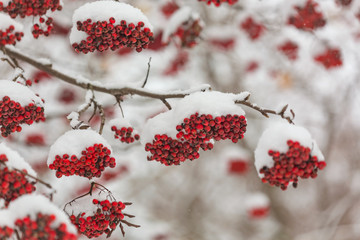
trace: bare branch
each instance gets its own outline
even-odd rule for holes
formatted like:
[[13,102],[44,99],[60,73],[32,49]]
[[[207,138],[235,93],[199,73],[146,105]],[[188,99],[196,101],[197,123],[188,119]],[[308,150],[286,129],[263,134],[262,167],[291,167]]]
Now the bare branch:
[[147,82],[149,76],[150,70],[150,63],[152,58],[150,56],[148,63],[148,67],[146,77],[142,86],[142,88],[144,88]]
[[291,119],[289,116],[285,116],[285,111],[287,110],[288,106],[289,105],[285,105],[280,112],[277,112],[273,110],[267,109],[262,108],[248,101],[249,97],[247,97],[247,98],[243,100],[238,100],[234,102],[237,104],[239,104],[244,105],[253,109],[259,112],[264,116],[267,118],[269,118],[269,114],[276,115],[277,115],[286,120],[291,124],[294,124],[293,120],[295,115],[292,109],[290,109],[290,113],[291,112],[293,116]]

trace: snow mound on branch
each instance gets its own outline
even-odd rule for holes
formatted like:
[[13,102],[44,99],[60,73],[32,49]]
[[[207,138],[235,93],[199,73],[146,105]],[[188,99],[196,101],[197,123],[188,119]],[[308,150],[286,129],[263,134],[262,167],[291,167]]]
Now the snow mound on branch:
[[41,99],[33,92],[27,87],[21,84],[12,81],[6,80],[0,80],[0,99],[1,101],[3,97],[7,96],[12,100],[20,103],[23,107],[28,105],[31,103],[33,103],[39,106],[43,107],[43,103]]
[[[23,30],[23,25],[19,23],[12,19],[9,15],[1,13],[0,14],[0,30],[4,30],[3,31],[10,27],[11,25],[16,29],[13,31],[18,32],[19,32]],[[0,1],[5,5],[6,5],[6,1]]]
[[70,36],[70,40],[71,44],[79,42],[86,39],[87,35],[86,33],[77,30],[77,21],[83,22],[90,18],[92,22],[101,21],[109,21],[109,18],[113,17],[115,20],[114,26],[120,24],[121,20],[124,20],[128,23],[134,23],[135,25],[139,22],[143,22],[147,28],[149,28],[152,32],[153,27],[146,16],[142,13],[140,9],[134,7],[128,4],[114,1],[95,1],[97,2],[87,3],[75,10],[72,20],[73,26],[71,30]]
[[96,132],[92,130],[70,130],[58,138],[55,142],[50,148],[49,155],[47,161],[48,165],[52,164],[56,156],[57,155],[61,156],[67,154],[70,156],[74,155],[79,158],[81,157],[81,153],[87,148],[96,144],[103,144],[103,146],[107,148],[112,152],[111,146],[101,135]]
[[235,115],[245,115],[245,113],[241,107],[233,102],[237,100],[243,100],[249,93],[231,94],[233,93],[223,93],[215,91],[209,92],[198,92],[187,96],[179,101],[174,105],[172,110],[159,114],[153,118],[149,119],[145,125],[140,140],[145,147],[146,143],[151,142],[156,134],[165,134],[175,139],[178,132],[175,127],[182,123],[184,119],[197,112],[199,115],[204,114],[210,114],[214,117],[228,114]]
[[264,175],[259,173],[260,169],[266,166],[269,168],[273,167],[274,162],[272,157],[268,153],[269,150],[278,151],[284,153],[288,151],[287,141],[290,140],[299,142],[302,146],[310,148],[311,152],[309,153],[313,156],[317,156],[319,161],[323,161],[324,157],[319,148],[316,142],[305,128],[287,123],[278,123],[265,130],[259,140],[257,147],[255,151],[255,166],[260,178]]
[[24,159],[23,157],[22,157],[15,151],[6,146],[5,143],[1,143],[0,146],[0,155],[3,154],[5,154],[8,160],[6,163],[5,161],[5,163],[9,169],[15,168],[19,170],[26,170],[28,173],[29,174],[35,177],[36,177],[36,173],[31,167]]
[[67,215],[63,211],[53,204],[50,200],[45,197],[41,195],[33,194],[28,194],[17,199],[12,202],[11,203],[8,209],[9,212],[14,221],[19,218],[25,217],[29,215],[31,219],[36,219],[38,213],[47,214],[45,215],[50,215],[55,214],[56,218],[52,225],[52,227],[56,228],[62,223],[66,224],[68,231],[72,233],[77,234],[76,228],[71,224]]

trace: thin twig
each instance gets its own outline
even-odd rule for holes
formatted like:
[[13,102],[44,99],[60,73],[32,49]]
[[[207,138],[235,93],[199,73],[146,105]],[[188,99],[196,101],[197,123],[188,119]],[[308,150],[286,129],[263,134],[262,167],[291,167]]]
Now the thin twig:
[[170,104],[165,100],[167,99],[161,99],[161,100],[170,111],[172,108]]
[[150,67],[151,59],[152,59],[150,56],[148,63],[148,67],[146,76],[144,82],[142,86],[142,88],[144,88],[147,82],[149,75],[150,71]]
[[273,110],[267,109],[262,108],[248,101],[248,97],[244,100],[238,100],[234,102],[237,104],[241,104],[251,108],[259,112],[264,116],[267,118],[269,118],[269,114],[276,115],[277,115],[286,120],[291,124],[294,124],[293,120],[295,116],[293,110],[290,110],[291,113],[293,117],[291,119],[289,116],[285,116],[285,112],[287,109],[288,105],[285,105],[280,112],[277,112]]

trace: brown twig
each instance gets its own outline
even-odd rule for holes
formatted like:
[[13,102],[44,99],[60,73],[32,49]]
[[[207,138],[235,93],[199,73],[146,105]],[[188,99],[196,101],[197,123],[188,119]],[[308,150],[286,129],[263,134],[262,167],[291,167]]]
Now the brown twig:
[[150,56],[148,63],[148,67],[146,76],[144,82],[142,86],[142,88],[144,88],[147,82],[149,75],[150,71],[150,67],[151,59],[152,59]]
[[285,105],[280,112],[274,111],[276,110],[266,109],[262,108],[248,101],[250,94],[244,99],[235,101],[236,104],[239,104],[244,105],[257,111],[267,118],[269,118],[269,114],[273,115],[277,115],[286,120],[291,124],[294,124],[293,120],[294,120],[295,115],[292,109],[290,109],[290,113],[292,114],[292,118],[288,116],[285,116],[285,113],[288,107],[288,105]]

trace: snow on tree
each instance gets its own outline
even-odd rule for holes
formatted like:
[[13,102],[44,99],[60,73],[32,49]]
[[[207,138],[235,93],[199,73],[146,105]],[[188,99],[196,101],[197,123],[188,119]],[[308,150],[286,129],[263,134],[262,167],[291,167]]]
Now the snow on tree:
[[360,235],[356,228],[359,224],[358,180],[359,96],[359,50],[360,2],[351,0],[237,1],[184,0],[134,1],[76,1],[0,0],[0,114],[0,239],[29,239],[35,236],[39,239],[122,239],[126,233],[126,239],[170,240],[175,239],[297,239],[359,239]]

